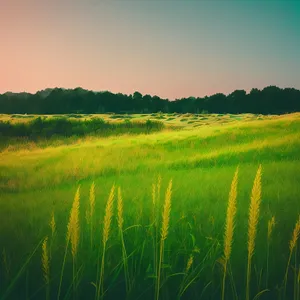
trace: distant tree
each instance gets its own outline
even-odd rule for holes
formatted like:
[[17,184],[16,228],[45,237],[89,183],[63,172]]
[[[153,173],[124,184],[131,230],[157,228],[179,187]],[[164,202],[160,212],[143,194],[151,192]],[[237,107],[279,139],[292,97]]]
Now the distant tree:
[[41,90],[34,94],[26,93],[14,93],[10,92],[0,95],[0,113],[5,113],[9,114],[14,113],[27,114],[31,113],[38,114],[63,114],[75,112],[92,113],[102,113],[109,112],[122,113],[126,112],[135,113],[163,112],[192,113],[199,113],[203,111],[210,113],[246,113],[269,114],[281,114],[291,112],[300,111],[300,91],[293,88],[289,88],[281,89],[276,86],[269,86],[261,90],[253,88],[248,95],[244,90],[236,90],[227,96],[221,93],[216,94],[202,98],[189,97],[173,100],[163,99],[158,96],[144,95],[137,91],[131,95],[127,95],[120,93],[114,94],[108,91],[98,92],[89,91],[78,87],[74,89],[66,89],[58,88]]
[[231,113],[238,113],[247,111],[249,108],[247,107],[246,98],[246,91],[244,90],[235,90],[235,91],[228,95],[227,98],[227,104],[225,109],[224,112]]
[[224,113],[226,110],[226,95],[225,95],[221,93],[218,93],[211,96],[206,99],[206,110],[210,113]]

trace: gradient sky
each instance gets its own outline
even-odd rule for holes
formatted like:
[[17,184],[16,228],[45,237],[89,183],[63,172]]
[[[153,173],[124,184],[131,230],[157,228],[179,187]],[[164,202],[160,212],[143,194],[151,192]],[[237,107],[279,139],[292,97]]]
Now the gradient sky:
[[47,88],[58,87],[71,88],[80,87],[97,91],[107,90],[129,94],[137,90],[144,94],[149,94],[171,99],[192,96],[200,97],[220,92],[227,94],[237,89],[249,90],[254,87],[261,88],[270,85],[300,89],[300,1],[250,0],[219,1],[175,0],[124,0],[120,1],[108,0],[41,0],[37,1],[23,0],[0,0],[0,94],[8,91],[19,92],[23,91],[34,92]]

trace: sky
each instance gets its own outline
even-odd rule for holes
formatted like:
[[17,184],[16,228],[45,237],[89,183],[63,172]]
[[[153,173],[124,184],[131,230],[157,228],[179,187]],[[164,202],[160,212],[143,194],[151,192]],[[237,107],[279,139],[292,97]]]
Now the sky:
[[193,96],[200,97],[221,92],[227,94],[237,89],[243,89],[248,92],[253,88],[261,89],[270,85],[300,89],[300,1],[252,0],[184,0],[59,0],[0,0],[0,94],[9,91],[34,93],[39,90],[56,87],[69,88],[81,87],[89,90],[131,94],[135,91],[171,99]]

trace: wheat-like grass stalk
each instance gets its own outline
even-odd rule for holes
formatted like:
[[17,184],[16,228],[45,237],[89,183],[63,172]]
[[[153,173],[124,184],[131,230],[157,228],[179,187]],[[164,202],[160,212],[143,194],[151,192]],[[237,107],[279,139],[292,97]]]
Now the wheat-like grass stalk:
[[46,298],[47,300],[50,299],[50,261],[48,251],[48,237],[46,237],[43,242],[42,245],[42,264],[43,274],[46,286]]
[[51,230],[51,238],[52,240],[56,232],[56,225],[54,211],[52,211],[50,222],[50,225],[49,223]]
[[98,300],[104,296],[104,266],[105,258],[106,244],[108,240],[109,236],[111,221],[113,213],[113,204],[115,192],[115,185],[113,185],[110,192],[105,211],[104,222],[103,228],[102,247],[103,248],[102,255],[101,266],[100,270],[99,283],[97,287],[97,292],[96,299]]
[[71,249],[73,260],[73,289],[74,295],[75,297],[77,283],[75,273],[76,275],[76,261],[78,249],[79,241],[79,210],[80,190],[80,186],[79,186],[76,192],[72,207],[69,221],[68,226],[68,238],[70,238],[71,245]]
[[171,206],[172,185],[172,180],[170,180],[166,193],[164,207],[162,217],[162,225],[161,230],[160,249],[159,258],[158,271],[156,285],[156,295],[155,299],[158,300],[159,298],[160,285],[161,271],[161,267],[163,259],[164,249],[164,242],[166,239],[168,234],[169,226],[169,222]]
[[172,185],[172,180],[170,180],[169,185],[166,192],[164,207],[162,218],[161,238],[161,240],[165,240],[167,238],[169,226],[169,222],[171,206]]
[[49,225],[50,225],[51,233],[50,252],[49,250],[49,254],[51,260],[52,254],[52,249],[53,245],[54,237],[56,233],[56,223],[55,218],[54,211],[52,211],[51,217]]
[[186,275],[188,273],[193,263],[194,259],[194,258],[193,254],[191,254],[187,262],[186,268],[185,271]]
[[123,216],[123,200],[122,196],[121,189],[122,188],[118,187],[118,194],[117,207],[118,227],[121,233],[122,231],[123,233],[123,225],[124,221]]
[[232,249],[233,236],[234,232],[235,222],[235,217],[237,208],[236,206],[238,178],[238,174],[239,168],[237,168],[234,175],[231,185],[231,189],[230,190],[228,203],[226,221],[225,225],[224,244],[224,255],[223,259],[224,265],[223,282],[222,289],[222,300],[224,300],[225,293],[225,289],[226,277],[228,261],[229,261]]
[[93,222],[95,207],[95,183],[93,182],[90,188],[89,203],[89,213],[88,218],[89,216],[90,230],[90,235],[91,249],[93,246]]
[[67,238],[68,239],[70,239],[71,245],[72,254],[73,258],[75,258],[77,254],[79,242],[79,210],[80,190],[80,186],[79,186],[76,192],[71,211],[68,225]]
[[261,164],[257,171],[252,190],[250,206],[249,212],[248,229],[248,250],[247,269],[247,273],[246,296],[246,300],[249,300],[250,294],[250,289],[251,267],[251,263],[254,252],[255,246],[255,241],[259,216],[260,207],[261,201],[261,185],[262,169]]
[[103,235],[103,245],[105,245],[109,237],[109,236],[111,221],[113,213],[113,205],[115,189],[115,186],[113,185],[112,189],[111,189],[105,212],[104,220]]
[[[191,253],[186,264],[184,271],[183,279],[179,287],[179,292],[178,299],[180,299],[182,295],[188,287],[194,280],[189,280],[189,272],[194,262],[194,257],[193,253]],[[187,281],[189,281],[188,283],[187,285]]]
[[75,261],[77,253],[79,242],[79,210],[80,190],[80,186],[79,186],[76,191],[74,199],[70,213],[69,221],[67,227],[66,241],[66,245],[64,257],[62,267],[60,278],[60,280],[57,299],[59,300],[60,299],[61,287],[66,259],[68,247],[69,243],[71,242],[72,249],[73,267],[73,292],[75,293],[76,284],[75,279],[75,265],[76,261]]
[[266,288],[268,287],[268,283],[269,267],[269,252],[271,237],[275,224],[275,218],[273,215],[272,217],[268,222],[267,240],[267,259],[266,276]]
[[119,234],[120,236],[122,247],[122,254],[124,269],[125,276],[126,292],[129,293],[130,289],[130,280],[128,268],[127,258],[127,254],[124,240],[123,231],[123,225],[124,221],[123,216],[123,200],[121,192],[121,188],[119,186],[118,191],[118,193],[117,210]]
[[295,225],[293,232],[292,237],[289,243],[289,248],[290,252],[287,265],[285,274],[284,279],[284,296],[285,298],[287,280],[288,276],[288,272],[292,255],[297,243],[299,237],[300,231],[300,214],[298,218],[298,219]]

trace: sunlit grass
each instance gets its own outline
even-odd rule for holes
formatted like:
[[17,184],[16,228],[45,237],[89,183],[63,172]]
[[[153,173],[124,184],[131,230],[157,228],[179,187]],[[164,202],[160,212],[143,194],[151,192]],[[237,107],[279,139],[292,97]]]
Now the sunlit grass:
[[[144,298],[175,299],[179,295],[185,299],[221,299],[224,267],[218,263],[224,249],[224,228],[229,190],[235,170],[239,166],[234,234],[224,291],[224,299],[245,298],[247,267],[247,237],[249,209],[252,187],[258,166],[262,165],[263,169],[260,212],[255,241],[255,254],[251,259],[251,279],[249,283],[250,296],[256,295],[265,288],[270,289],[259,299],[277,299],[284,278],[286,300],[292,298],[299,288],[293,291],[294,274],[298,275],[299,254],[296,246],[289,252],[289,244],[300,210],[299,198],[300,192],[300,119],[298,114],[263,119],[246,119],[226,124],[218,123],[194,128],[186,126],[179,130],[168,129],[162,132],[146,135],[83,139],[72,144],[52,145],[43,149],[39,145],[26,149],[23,145],[0,152],[0,241],[2,257],[0,264],[0,276],[8,279],[0,284],[0,298],[26,259],[39,242],[49,236],[47,244],[51,271],[50,284],[46,284],[41,265],[41,255],[36,257],[17,282],[34,299],[43,299],[48,285],[51,289],[50,294],[56,296],[66,243],[66,232],[75,192],[80,183],[80,214],[75,218],[80,226],[77,237],[73,236],[73,251],[66,252],[65,267],[61,288],[61,299],[74,297],[90,299],[95,297],[107,299]],[[172,178],[172,206],[168,222],[168,235],[161,252],[161,225],[165,199],[159,199],[160,190],[165,192]],[[105,218],[105,209],[109,192],[114,184],[117,188],[117,203],[110,211],[111,218]],[[276,215],[276,225],[272,230],[272,239],[267,241],[269,220]],[[103,241],[103,222],[110,219],[108,238]],[[18,298],[18,289],[10,289],[11,294]],[[159,286],[159,293],[155,291],[155,285]],[[160,267],[161,277],[156,278]],[[194,118],[192,115],[180,118]]]

